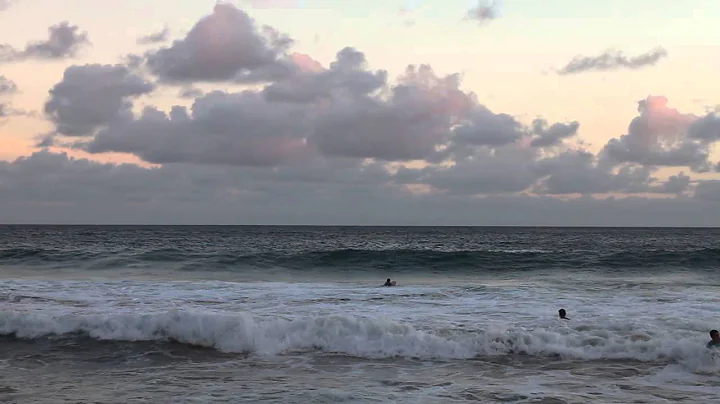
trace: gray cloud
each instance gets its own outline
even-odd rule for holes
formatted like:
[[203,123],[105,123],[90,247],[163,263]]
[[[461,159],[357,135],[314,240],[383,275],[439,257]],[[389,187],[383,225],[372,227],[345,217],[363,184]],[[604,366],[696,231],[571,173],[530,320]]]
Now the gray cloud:
[[143,36],[137,39],[137,44],[153,44],[166,42],[169,38],[170,32],[169,28],[165,27],[163,30]]
[[688,130],[688,136],[689,138],[712,142],[720,140],[720,113],[716,112],[712,112],[692,123]]
[[13,81],[2,75],[0,75],[0,96],[14,93],[18,90],[17,86]]
[[468,19],[484,22],[498,18],[498,11],[497,6],[491,3],[483,4],[482,2],[478,2],[476,6],[468,10],[466,17]]
[[410,195],[400,189],[386,185],[387,174],[374,168],[362,171],[355,165],[320,165],[301,176],[289,169],[286,176],[263,169],[251,169],[170,165],[159,168],[144,168],[133,165],[103,164],[82,159],[70,159],[65,155],[42,151],[10,162],[0,162],[0,222],[7,223],[235,224],[289,224],[480,225],[535,225],[680,226],[720,225],[720,186],[714,181],[701,182],[695,198],[652,199],[643,197],[599,199],[588,197],[567,200],[538,196],[491,196],[484,198],[470,198],[460,195],[446,194]]
[[588,195],[618,192],[628,194],[650,192],[656,191],[661,189],[652,189],[656,179],[651,177],[653,170],[645,167],[634,165],[626,165],[615,171],[598,163],[596,156],[586,151],[568,151],[555,156],[538,161],[536,172],[540,180],[534,189],[535,193],[550,195],[566,195],[575,194]]
[[27,111],[20,109],[13,108],[11,103],[5,102],[7,103],[0,103],[0,118],[8,118],[14,116],[18,116],[35,117],[35,113]]
[[[708,161],[710,147],[720,139],[717,113],[699,117],[669,108],[665,97],[651,97],[639,102],[639,116],[632,120],[625,135],[611,139],[597,156],[576,143],[581,127],[577,121],[549,122],[541,117],[526,125],[514,116],[487,108],[474,93],[462,89],[459,74],[440,75],[427,65],[411,65],[392,81],[384,69],[371,69],[364,53],[351,47],[342,48],[327,68],[307,55],[286,53],[290,42],[274,46],[278,31],[257,29],[254,22],[234,6],[220,5],[184,38],[168,47],[130,58],[133,64],[69,66],[60,81],[50,90],[44,111],[54,128],[41,147],[60,146],[96,154],[114,152],[130,154],[161,167],[103,164],[45,150],[10,162],[0,162],[0,222],[235,223],[277,223],[583,225],[676,225],[711,224],[705,216],[720,212],[718,187],[715,182],[694,180],[684,170],[705,171],[717,165]],[[138,99],[152,93],[158,84],[143,76],[143,66],[159,80],[176,85],[182,98],[191,99],[190,106],[138,106]],[[245,91],[198,91],[193,81],[239,81],[260,78],[268,80]],[[660,167],[684,167],[667,178],[659,178]],[[211,42],[207,30],[208,18],[218,28]],[[645,194],[666,194],[663,200],[647,198]],[[221,53],[206,50],[214,44]],[[151,67],[152,56],[161,64]]]
[[532,139],[531,146],[536,147],[547,147],[559,145],[565,139],[576,135],[580,126],[579,122],[575,121],[568,123],[555,123],[549,126],[546,120],[540,118],[533,121],[533,132],[536,136]]
[[212,14],[201,19],[183,39],[174,41],[171,46],[148,52],[144,57],[144,61],[149,70],[163,82],[174,83],[235,81],[242,82],[264,82],[291,74],[293,66],[285,57],[285,52],[293,42],[289,37],[268,26],[257,27],[254,20],[241,10],[230,4],[217,3]]
[[[682,172],[675,175],[670,176],[667,181],[657,186],[652,188],[651,191],[659,193],[676,194],[682,194],[689,190],[691,186],[692,181],[690,177],[686,175]],[[699,197],[701,195],[695,195]]]
[[13,108],[11,102],[3,102],[1,98],[8,98],[19,90],[18,89],[17,85],[11,80],[0,74],[0,120],[1,118],[0,124],[4,123],[5,119],[14,116],[29,116],[30,114],[25,111]]
[[[94,136],[90,140],[74,143],[90,153],[118,152],[131,153],[151,163],[188,163],[249,166],[279,166],[301,162],[319,156],[390,161],[424,160],[436,162],[474,152],[468,145],[494,147],[513,143],[532,132],[507,115],[493,113],[479,103],[474,95],[460,90],[459,75],[437,76],[430,66],[410,66],[394,85],[386,84],[386,72],[366,70],[364,54],[346,47],[338,53],[336,61],[327,69],[313,65],[313,70],[305,71],[268,85],[263,90],[232,93],[216,91],[196,99],[189,111],[184,107],[176,106],[168,113],[148,106],[137,119],[130,114],[131,98],[152,91],[152,85],[122,67],[76,66],[69,68],[63,81],[52,90],[46,109],[62,135]],[[551,137],[564,126],[553,125],[548,129],[541,125],[539,135]],[[561,138],[552,137],[553,144],[560,143]]]
[[119,123],[126,120],[132,120],[132,98],[149,93],[154,90],[154,85],[148,82],[121,65],[93,65],[73,66],[66,69],[62,81],[55,85],[49,92],[50,96],[44,107],[44,112],[56,126],[56,130],[59,134],[71,136],[84,136],[93,134],[95,130],[105,125]]
[[193,87],[185,87],[180,89],[178,93],[178,97],[180,98],[187,99],[194,99],[202,97],[205,93],[201,90]]
[[[120,66],[69,68],[63,81],[53,91],[47,105],[61,105],[65,112],[54,115],[58,132],[86,137],[68,144],[91,153],[119,152],[132,154],[147,162],[163,164],[193,164],[205,166],[245,167],[255,179],[264,177],[259,170],[269,170],[288,179],[282,183],[311,178],[313,183],[342,184],[322,171],[331,160],[334,167],[366,167],[369,161],[383,173],[376,186],[390,187],[398,192],[415,187],[446,195],[507,195],[525,193],[540,195],[574,195],[662,193],[681,194],[691,187],[686,175],[672,177],[666,182],[653,176],[657,166],[673,161],[659,152],[649,139],[663,147],[665,140],[681,139],[680,144],[709,144],[678,135],[698,120],[668,108],[666,99],[654,96],[640,102],[640,116],[631,123],[628,135],[610,141],[598,156],[565,143],[579,132],[579,122],[551,123],[539,117],[526,127],[510,115],[493,112],[478,102],[476,95],[460,89],[459,75],[438,76],[428,65],[411,66],[392,84],[387,81],[386,72],[369,70],[363,53],[345,47],[327,69],[305,56],[298,59],[299,72],[262,88],[234,93],[216,91],[197,97],[190,108],[175,105],[168,113],[148,105],[138,117],[130,113],[132,98],[152,90],[152,85]],[[424,168],[401,168],[390,175],[384,162],[419,161],[426,163]],[[698,168],[708,157],[702,153],[678,162]],[[81,89],[75,82],[89,86],[78,99],[62,90]],[[94,100],[99,95],[90,90],[103,82],[103,102]],[[668,152],[688,157],[675,149],[671,147]]]
[[132,153],[149,162],[158,163],[168,163],[181,162],[216,165],[271,166],[286,164],[307,158],[313,151],[305,144],[303,136],[307,134],[304,123],[307,118],[307,108],[301,105],[285,103],[270,106],[260,94],[249,92],[231,94],[218,91],[207,94],[194,102],[190,112],[185,108],[177,106],[168,114],[151,107],[146,108],[138,119],[109,126],[101,130],[85,147],[90,153],[115,152]]
[[56,60],[75,57],[82,48],[90,44],[87,32],[79,32],[79,27],[71,25],[67,22],[61,22],[48,28],[48,40],[30,42],[26,45],[25,49],[21,50],[16,49],[8,45],[0,45],[0,63],[18,62],[30,59],[49,60]]
[[[668,107],[668,101],[666,97],[651,96],[639,102],[639,116],[633,119],[628,128],[628,134],[610,140],[601,152],[601,156],[608,164],[615,165],[625,163],[635,163],[647,166],[688,167],[697,172],[704,172],[710,169],[708,159],[712,143],[707,140],[718,140],[712,138],[712,130],[715,126],[712,119],[699,119],[693,115],[680,113],[675,109]],[[695,135],[694,139],[689,134]]]
[[16,0],[0,0],[0,11],[3,11],[9,8],[12,4],[16,2]]
[[384,71],[378,71],[374,72],[366,70],[366,60],[364,54],[348,46],[337,53],[335,62],[330,65],[330,69],[325,69],[312,59],[297,55],[296,62],[301,70],[297,73],[269,85],[263,90],[268,101],[293,102],[313,102],[339,95],[338,91],[348,96],[361,96],[370,94],[386,85],[388,74]]
[[570,61],[566,66],[558,70],[558,74],[563,75],[577,74],[590,71],[607,71],[623,69],[637,69],[655,65],[663,58],[667,56],[667,51],[662,48],[657,48],[645,53],[633,57],[629,57],[618,51],[607,51],[600,55],[591,57],[583,56],[577,56]]
[[720,180],[709,180],[705,181],[701,181],[697,186],[695,190],[695,198],[705,201],[716,202],[714,203],[720,202]]

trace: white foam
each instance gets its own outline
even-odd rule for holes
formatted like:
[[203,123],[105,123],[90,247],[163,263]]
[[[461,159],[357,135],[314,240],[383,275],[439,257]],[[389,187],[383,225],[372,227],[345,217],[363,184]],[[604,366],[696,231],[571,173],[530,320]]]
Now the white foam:
[[174,310],[169,312],[149,314],[75,315],[54,315],[13,312],[0,312],[0,333],[25,338],[82,333],[98,339],[126,341],[171,340],[213,348],[226,352],[249,352],[264,355],[276,355],[284,353],[317,349],[360,357],[377,358],[398,356],[420,358],[465,359],[479,356],[518,353],[540,356],[559,355],[566,358],[581,359],[629,359],[643,361],[674,361],[693,368],[715,371],[720,370],[720,361],[709,354],[698,339],[680,338],[672,334],[631,338],[610,330],[565,328],[561,326],[528,330],[520,328],[485,330],[466,332],[446,330],[442,333],[418,330],[411,325],[383,318],[373,319],[342,315],[334,315],[300,318],[292,320],[274,319],[266,320],[255,318],[250,313],[225,314],[184,310]]
[[[557,355],[578,359],[627,359],[681,363],[684,368],[716,372],[719,364],[704,348],[710,328],[717,328],[715,291],[701,286],[683,286],[679,281],[671,288],[636,289],[620,283],[608,284],[599,279],[588,287],[579,282],[558,285],[519,280],[481,284],[463,281],[456,285],[412,285],[401,280],[399,288],[383,288],[381,278],[377,284],[339,284],[237,283],[213,281],[177,282],[138,281],[0,281],[0,294],[6,312],[0,312],[0,332],[31,338],[52,334],[84,333],[96,338],[124,340],[146,340],[171,339],[230,352],[250,352],[266,355],[276,355],[292,351],[315,349],[364,357],[382,357],[395,356],[456,359],[487,355],[505,355],[511,352],[539,356]],[[568,310],[570,322],[557,321],[556,312],[561,306]]]

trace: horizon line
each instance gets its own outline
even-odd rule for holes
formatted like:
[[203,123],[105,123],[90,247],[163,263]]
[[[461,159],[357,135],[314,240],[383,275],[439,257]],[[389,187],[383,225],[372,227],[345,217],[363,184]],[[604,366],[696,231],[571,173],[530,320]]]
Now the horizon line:
[[93,223],[0,223],[0,227],[9,227],[13,226],[26,227],[139,227],[367,227],[385,227],[406,228],[410,227],[427,228],[443,227],[448,228],[550,228],[561,229],[570,228],[581,229],[585,228],[612,229],[720,229],[720,226],[696,226],[690,225],[684,226],[662,225],[653,226],[649,225],[637,226],[639,225],[625,225],[621,226],[617,225],[432,225],[410,224],[132,224],[110,223],[101,224]]

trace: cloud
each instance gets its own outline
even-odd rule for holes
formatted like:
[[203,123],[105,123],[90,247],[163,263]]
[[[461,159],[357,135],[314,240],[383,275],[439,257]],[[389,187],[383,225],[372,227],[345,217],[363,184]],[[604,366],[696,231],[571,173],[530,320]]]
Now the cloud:
[[699,183],[695,191],[695,198],[706,201],[716,202],[714,203],[720,202],[720,180],[707,180]]
[[306,158],[312,151],[305,143],[303,136],[307,133],[304,124],[308,110],[303,105],[285,103],[270,106],[260,94],[249,92],[231,94],[215,91],[195,100],[190,112],[185,107],[175,106],[169,114],[148,106],[137,119],[108,126],[98,132],[92,140],[83,147],[91,153],[114,152],[131,153],[146,161],[154,163],[175,163],[180,162],[217,165],[272,166],[287,164]]
[[153,44],[165,42],[169,39],[170,31],[166,26],[163,30],[143,36],[137,39],[137,44]]
[[474,147],[492,147],[512,144],[533,132],[547,145],[557,143],[577,130],[577,124],[571,124],[571,133],[554,134],[565,127],[560,123],[547,128],[538,124],[536,132],[522,126],[509,115],[495,114],[479,103],[474,94],[461,91],[459,75],[437,76],[430,66],[409,66],[394,84],[387,83],[387,72],[367,70],[364,54],[352,48],[343,48],[327,70],[309,60],[297,65],[311,67],[292,76],[267,85],[262,90],[233,93],[215,91],[196,99],[189,110],[182,106],[175,106],[167,113],[149,105],[137,118],[131,115],[131,98],[152,91],[151,85],[122,67],[76,66],[69,68],[62,82],[53,89],[46,108],[60,134],[93,137],[74,145],[92,153],[116,152],[131,153],[150,163],[186,163],[247,166],[278,166],[298,164],[314,158],[372,159],[401,162],[415,160],[438,162],[461,155],[464,148],[475,154]]
[[562,68],[558,70],[558,75],[566,75],[577,74],[592,71],[609,71],[623,69],[638,69],[655,65],[663,58],[667,56],[667,51],[663,48],[656,48],[646,53],[633,57],[629,57],[618,51],[607,51],[600,55],[592,57],[582,56],[577,56]]
[[14,93],[18,90],[17,85],[11,80],[2,75],[0,75],[0,96],[6,95]]
[[212,14],[202,18],[189,32],[185,38],[173,42],[171,46],[147,52],[143,59],[146,66],[161,82],[176,83],[237,81],[246,83],[267,81],[290,74],[293,67],[284,54],[293,42],[291,38],[269,26],[257,27],[254,20],[241,10],[230,4],[219,3],[215,6]]
[[657,179],[652,177],[653,169],[637,165],[625,165],[617,170],[601,165],[595,155],[581,149],[564,152],[554,157],[542,159],[538,162],[536,171],[539,179],[533,190],[535,193],[549,195],[570,195],[575,194],[588,195],[615,193],[633,194],[642,193],[666,193]]
[[70,136],[83,136],[93,134],[96,129],[105,125],[114,124],[133,119],[131,99],[152,92],[156,86],[141,77],[133,73],[123,65],[111,65],[89,64],[80,66],[72,66],[66,69],[61,81],[54,86],[49,92],[50,96],[44,107],[44,112],[55,125],[55,130],[59,134]]
[[0,63],[18,62],[30,59],[47,60],[56,60],[75,57],[82,48],[90,44],[87,32],[80,32],[78,26],[73,26],[66,22],[61,22],[48,28],[48,39],[43,41],[29,42],[23,50],[16,49],[9,45],[0,45]]
[[273,170],[169,165],[159,168],[145,168],[129,164],[117,165],[70,158],[64,154],[41,151],[11,162],[0,162],[0,222],[7,223],[232,224],[313,224],[526,225],[693,226],[720,225],[720,187],[717,182],[707,181],[699,185],[700,194],[693,198],[581,198],[562,200],[547,196],[491,196],[483,198],[468,198],[462,195],[437,194],[413,195],[387,184],[388,174],[375,165],[365,169],[357,165],[324,164],[302,172],[291,170],[277,172]]
[[330,98],[341,92],[350,97],[369,94],[383,87],[387,80],[387,74],[384,70],[374,72],[365,70],[366,62],[364,54],[352,48],[348,47],[338,52],[336,61],[332,63],[329,69],[325,69],[322,65],[305,55],[296,54],[293,59],[300,72],[271,84],[264,88],[265,97],[270,101],[289,102],[312,102]]
[[[553,122],[540,116],[528,123],[515,116],[489,108],[472,92],[463,87],[460,73],[440,73],[427,64],[410,65],[397,77],[389,77],[385,66],[373,66],[360,49],[342,46],[331,63],[323,64],[305,54],[290,51],[291,41],[273,29],[257,27],[254,21],[234,6],[220,4],[182,39],[114,65],[91,64],[68,66],[59,82],[50,88],[43,112],[53,128],[40,144],[42,151],[0,165],[0,222],[233,223],[596,225],[708,224],[720,220],[720,188],[716,182],[694,178],[692,173],[712,170],[720,165],[709,161],[711,148],[720,138],[720,118],[716,111],[700,116],[672,109],[664,96],[650,96],[638,103],[638,116],[629,123],[627,133],[614,137],[595,155],[578,140],[584,128],[577,120]],[[104,164],[51,151],[45,147],[73,149],[94,155],[125,153],[157,166],[148,168],[132,164]],[[149,97],[166,84],[183,99],[174,105],[157,104]],[[239,90],[222,88],[242,82],[253,82]],[[5,114],[14,110],[0,105]]]
[[185,87],[180,89],[178,93],[178,97],[180,98],[187,99],[194,99],[202,97],[205,93],[201,90],[193,87]]
[[17,1],[18,0],[0,0],[0,11],[3,11],[7,9]]
[[683,114],[675,109],[668,107],[668,98],[660,96],[651,96],[639,102],[638,110],[641,114],[632,120],[628,128],[628,134],[610,140],[601,151],[601,157],[609,164],[635,163],[647,166],[689,167],[698,173],[710,170],[708,159],[712,142],[720,139],[719,128],[715,115],[709,115],[702,119],[690,114]]
[[482,2],[478,2],[478,4],[467,12],[466,18],[472,20],[483,22],[489,21],[498,18],[499,15],[497,6],[491,3],[487,4],[483,4]]
[[576,120],[569,123],[555,123],[549,126],[547,121],[541,118],[539,118],[533,121],[533,132],[536,136],[531,140],[531,146],[536,147],[546,147],[555,146],[561,144],[564,139],[577,135],[580,125]]
[[[4,76],[0,75],[0,99],[14,94],[18,90],[17,85],[13,81],[9,79]],[[9,117],[19,115],[24,113],[18,110],[13,109],[11,104],[7,102],[3,102],[0,100],[0,119],[4,119]]]
[[[664,97],[651,97],[640,102],[640,116],[631,122],[628,134],[611,140],[597,156],[568,141],[577,135],[581,125],[576,121],[550,123],[539,117],[527,127],[511,115],[494,112],[480,103],[475,94],[462,90],[459,74],[440,76],[429,65],[411,66],[391,83],[385,70],[371,70],[363,53],[351,47],[341,49],[327,69],[307,55],[293,54],[296,72],[257,89],[234,92],[214,91],[197,97],[189,108],[177,105],[166,111],[147,105],[138,116],[132,113],[132,99],[153,90],[153,85],[122,66],[70,66],[62,82],[54,88],[45,108],[60,133],[78,138],[63,144],[95,154],[112,152],[132,154],[149,163],[170,165],[185,164],[207,167],[234,167],[249,170],[255,179],[263,177],[262,171],[286,178],[283,184],[310,179],[314,183],[340,184],[343,180],[330,175],[339,169],[372,167],[382,180],[375,184],[400,193],[416,189],[440,195],[478,196],[519,195],[683,194],[691,188],[690,178],[681,173],[665,181],[654,176],[658,166],[671,165],[673,153],[678,153],[677,165],[698,169],[707,159],[707,152],[688,156],[689,145],[674,152],[676,144],[709,146],[708,142],[685,136],[699,119],[668,108]],[[421,162],[422,168],[411,168],[404,163]],[[660,154],[656,145],[669,148]],[[101,98],[93,88],[103,88]],[[387,163],[401,164],[392,169]]]
[[693,123],[688,129],[688,137],[706,142],[714,142],[720,140],[720,113],[716,112],[711,112],[703,117],[693,122]]

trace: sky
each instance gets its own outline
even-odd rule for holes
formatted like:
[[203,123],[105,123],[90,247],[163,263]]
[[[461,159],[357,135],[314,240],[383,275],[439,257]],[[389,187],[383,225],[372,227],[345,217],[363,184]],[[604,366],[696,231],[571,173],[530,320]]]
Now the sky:
[[720,226],[720,79],[720,30],[720,2],[709,0],[650,0],[586,2],[563,0],[468,1],[464,0],[370,0],[362,2],[317,0],[172,1],[168,0],[0,0],[0,223],[77,224],[283,224],[607,226]]

